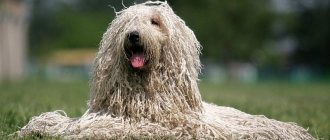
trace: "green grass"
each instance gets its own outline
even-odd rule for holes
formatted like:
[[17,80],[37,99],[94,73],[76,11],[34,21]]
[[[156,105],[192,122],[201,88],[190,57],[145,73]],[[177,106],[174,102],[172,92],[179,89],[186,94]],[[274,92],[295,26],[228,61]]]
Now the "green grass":
[[330,83],[306,83],[296,84],[285,82],[266,82],[268,83],[250,84],[232,84],[214,85],[202,83],[200,86],[201,92],[204,100],[224,106],[230,106],[251,114],[260,115],[264,115],[269,118],[287,122],[295,122],[304,128],[308,128],[310,133],[315,137],[321,139],[330,139],[330,111],[329,107],[330,99]]
[[[295,122],[304,127],[309,128],[309,132],[317,138],[330,139],[330,111],[329,107],[330,99],[330,83],[308,83],[296,84],[285,82],[271,82],[255,84],[241,84],[235,83],[216,85],[203,82],[199,85],[204,100],[224,106],[230,106],[251,114],[262,114],[270,118],[288,122]],[[65,110],[70,117],[78,117],[85,111],[88,98],[88,84],[87,80],[79,80],[67,82],[53,81],[36,79],[8,84],[0,84],[0,139],[4,138],[9,139],[8,135],[16,131],[21,127],[25,125],[32,116],[38,115],[43,112],[58,110]]]

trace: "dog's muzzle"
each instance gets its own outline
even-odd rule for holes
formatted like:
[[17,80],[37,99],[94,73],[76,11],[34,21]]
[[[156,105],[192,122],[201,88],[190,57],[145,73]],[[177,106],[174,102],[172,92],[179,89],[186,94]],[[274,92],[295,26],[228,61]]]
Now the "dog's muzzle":
[[146,63],[146,57],[143,45],[141,43],[140,36],[139,32],[135,31],[131,32],[130,32],[127,37],[129,44],[126,48],[126,54],[129,59],[131,67],[134,69],[136,69],[140,70],[144,68]]

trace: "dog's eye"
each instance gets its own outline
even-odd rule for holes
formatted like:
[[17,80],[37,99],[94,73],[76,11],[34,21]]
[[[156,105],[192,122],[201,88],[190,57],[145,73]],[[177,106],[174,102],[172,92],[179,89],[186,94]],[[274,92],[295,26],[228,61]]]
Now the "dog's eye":
[[159,21],[158,21],[155,19],[151,19],[151,24],[157,26],[159,26]]

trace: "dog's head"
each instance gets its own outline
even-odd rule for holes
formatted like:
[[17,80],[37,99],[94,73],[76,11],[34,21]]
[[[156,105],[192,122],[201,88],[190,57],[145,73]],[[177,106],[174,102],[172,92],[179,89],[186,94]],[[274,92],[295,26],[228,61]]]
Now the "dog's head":
[[191,67],[187,70],[195,71],[199,71],[200,64],[199,63],[199,57],[200,45],[193,33],[185,24],[172,10],[166,2],[148,2],[146,3],[132,6],[117,13],[116,17],[111,24],[107,31],[104,35],[98,57],[111,57],[112,62],[100,65],[111,65],[129,72],[149,72],[162,69],[185,67]]
[[[102,38],[99,51],[95,60],[94,65],[91,82],[91,90],[92,94],[90,104],[91,110],[96,111],[103,109],[107,109],[116,114],[128,114],[132,116],[135,114],[157,114],[165,111],[172,112],[183,112],[189,110],[201,110],[201,102],[197,84],[198,76],[200,69],[200,59],[199,61],[200,45],[192,30],[187,27],[182,19],[177,16],[166,2],[148,2],[135,5],[116,13],[116,18],[114,19]],[[138,107],[134,104],[140,104]]]

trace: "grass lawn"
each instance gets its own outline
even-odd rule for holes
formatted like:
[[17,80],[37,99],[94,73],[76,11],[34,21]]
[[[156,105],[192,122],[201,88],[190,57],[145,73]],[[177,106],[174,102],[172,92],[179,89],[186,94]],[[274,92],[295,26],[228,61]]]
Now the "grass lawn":
[[[330,83],[306,83],[296,84],[285,82],[270,82],[255,84],[242,84],[234,83],[217,85],[200,82],[200,89],[204,100],[224,106],[230,106],[251,114],[262,114],[270,118],[288,122],[295,122],[304,127],[309,128],[309,132],[317,138],[330,139],[330,111],[329,107],[330,101]],[[8,84],[0,84],[0,139],[9,139],[8,135],[16,131],[21,127],[25,125],[32,116],[38,115],[43,112],[58,110],[65,110],[70,117],[79,117],[86,109],[86,105],[88,98],[88,84],[87,80],[79,80],[67,82],[54,81],[35,79],[31,79],[21,82]]]

